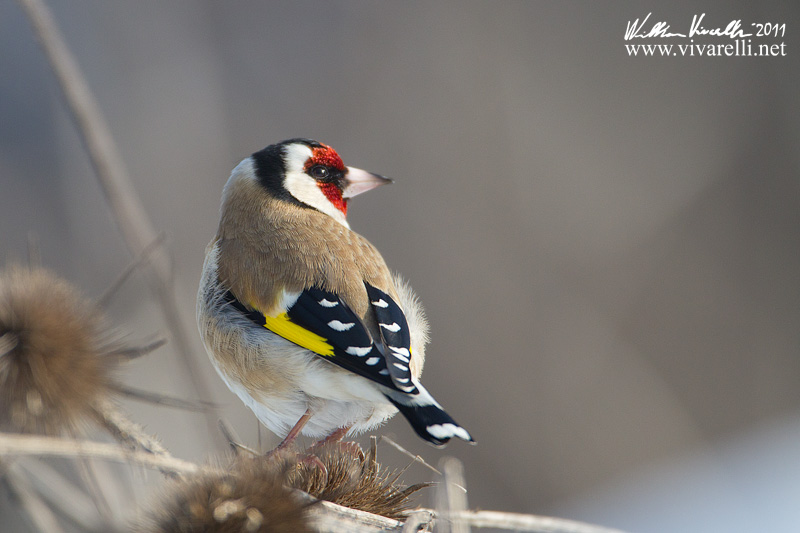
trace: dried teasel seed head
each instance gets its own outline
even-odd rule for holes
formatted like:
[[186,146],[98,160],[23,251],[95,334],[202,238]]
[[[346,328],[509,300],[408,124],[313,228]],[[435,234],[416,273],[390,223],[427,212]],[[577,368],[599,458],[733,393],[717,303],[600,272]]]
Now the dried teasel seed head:
[[412,495],[429,484],[423,483],[406,487],[400,483],[399,478],[402,472],[398,472],[382,470],[376,458],[376,448],[374,444],[365,456],[355,443],[333,443],[314,453],[327,468],[327,476],[311,463],[299,463],[290,472],[289,478],[291,486],[304,491],[317,498],[352,508],[402,521],[413,507]]
[[174,483],[169,493],[153,513],[152,523],[138,530],[152,533],[303,533],[312,531],[307,523],[305,511],[308,505],[302,501],[287,488],[287,462],[275,459],[239,457],[226,472],[208,472],[185,478]]
[[55,434],[79,428],[92,416],[92,406],[108,392],[111,381],[112,359],[106,356],[107,349],[100,340],[104,321],[98,310],[84,299],[71,285],[46,270],[12,267],[0,273],[0,430],[31,433]]

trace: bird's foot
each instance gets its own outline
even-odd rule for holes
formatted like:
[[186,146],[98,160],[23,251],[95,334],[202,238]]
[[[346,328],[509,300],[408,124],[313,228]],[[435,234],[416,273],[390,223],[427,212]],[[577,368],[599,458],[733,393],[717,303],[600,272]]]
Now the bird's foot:
[[342,440],[350,429],[350,425],[336,430],[325,438],[318,441],[305,450],[307,454],[315,454],[328,447],[333,447],[337,448],[341,451],[346,453],[348,452],[353,455],[357,455],[360,459],[364,460],[364,453],[360,446],[357,442]]

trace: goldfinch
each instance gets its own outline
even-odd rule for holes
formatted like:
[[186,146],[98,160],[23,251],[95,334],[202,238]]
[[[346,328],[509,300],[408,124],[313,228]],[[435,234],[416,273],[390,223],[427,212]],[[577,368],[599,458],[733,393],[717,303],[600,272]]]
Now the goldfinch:
[[363,237],[350,229],[346,217],[349,199],[392,180],[344,164],[334,148],[309,139],[290,139],[256,152],[235,167],[223,190],[219,228],[207,249],[197,305],[197,321],[208,355],[222,379],[272,432],[285,437],[283,446],[299,434],[334,439],[375,428],[400,410],[420,437],[437,446],[455,437],[474,442],[468,431],[453,420],[419,382],[429,330],[422,308],[408,285],[390,272],[378,250]]

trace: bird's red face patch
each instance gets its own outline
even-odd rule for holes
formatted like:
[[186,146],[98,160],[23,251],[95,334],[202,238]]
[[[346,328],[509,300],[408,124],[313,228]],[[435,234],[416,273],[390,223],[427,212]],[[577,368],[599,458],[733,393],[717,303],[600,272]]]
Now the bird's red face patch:
[[306,163],[305,168],[306,170],[312,166],[316,165],[320,165],[343,171],[345,170],[344,163],[336,151],[332,148],[328,146],[322,146],[324,147],[312,148],[312,156]]
[[[346,169],[341,158],[333,148],[323,145],[323,147],[312,148],[312,155],[306,162],[303,169],[307,171],[315,166],[320,166],[325,167],[332,172],[343,173]],[[317,180],[317,185],[329,201],[340,211],[346,216],[347,212],[347,201],[342,195],[341,185],[336,181],[321,181]]]
[[341,189],[334,183],[322,183],[318,182],[317,184],[323,193],[334,206],[346,216],[347,212],[347,200],[343,198]]

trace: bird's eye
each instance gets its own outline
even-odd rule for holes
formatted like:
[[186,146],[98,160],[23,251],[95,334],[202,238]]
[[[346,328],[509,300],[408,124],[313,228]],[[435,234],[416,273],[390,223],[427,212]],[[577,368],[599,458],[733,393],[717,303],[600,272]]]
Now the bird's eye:
[[330,174],[329,170],[325,166],[319,165],[314,165],[310,170],[310,175],[318,180],[323,180],[328,178]]

